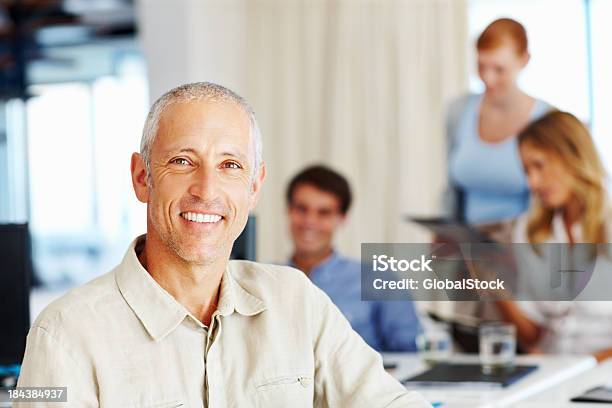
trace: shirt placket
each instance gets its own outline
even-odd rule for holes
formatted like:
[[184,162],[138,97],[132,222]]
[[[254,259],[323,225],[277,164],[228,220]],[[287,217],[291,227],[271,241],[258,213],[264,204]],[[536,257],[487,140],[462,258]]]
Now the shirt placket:
[[205,350],[204,354],[205,364],[205,407],[211,408],[222,407],[226,406],[225,402],[223,382],[222,367],[218,353],[218,346],[215,348],[215,341],[221,333],[221,316],[215,312],[212,319],[205,343]]

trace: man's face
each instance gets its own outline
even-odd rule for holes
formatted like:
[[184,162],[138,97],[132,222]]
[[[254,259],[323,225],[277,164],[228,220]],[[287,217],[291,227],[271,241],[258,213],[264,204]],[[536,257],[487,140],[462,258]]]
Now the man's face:
[[161,116],[156,137],[151,150],[150,183],[146,184],[146,174],[143,182],[143,164],[139,154],[134,154],[132,165],[133,180],[138,198],[148,204],[147,240],[157,240],[184,262],[192,264],[209,264],[220,259],[228,259],[233,243],[245,226],[249,211],[255,207],[265,172],[263,167],[253,178],[254,153],[251,141],[249,117],[237,106],[228,102],[194,101],[170,105]]
[[341,213],[340,200],[333,194],[319,189],[310,184],[299,184],[294,190],[288,210],[290,229],[295,248],[295,253],[303,255],[317,255],[322,254],[331,249],[334,233],[344,220],[345,216]]

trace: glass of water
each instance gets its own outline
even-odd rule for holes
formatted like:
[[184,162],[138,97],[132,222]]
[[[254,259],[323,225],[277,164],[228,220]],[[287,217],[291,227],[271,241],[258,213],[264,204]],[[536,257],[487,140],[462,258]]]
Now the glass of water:
[[446,361],[450,358],[452,350],[452,340],[447,325],[441,324],[437,324],[437,325],[426,328],[426,330],[419,334],[416,340],[418,350],[420,356],[426,364],[433,365]]
[[513,367],[516,353],[516,329],[514,325],[500,322],[494,322],[490,323],[484,323],[479,326],[479,356],[483,374],[490,374],[511,369]]

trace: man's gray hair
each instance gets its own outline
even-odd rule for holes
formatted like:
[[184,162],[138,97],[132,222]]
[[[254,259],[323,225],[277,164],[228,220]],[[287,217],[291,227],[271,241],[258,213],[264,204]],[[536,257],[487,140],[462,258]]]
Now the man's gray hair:
[[169,106],[176,103],[182,103],[194,101],[202,101],[225,102],[234,103],[248,115],[250,120],[250,138],[253,145],[254,157],[254,167],[252,170],[252,176],[255,177],[263,160],[262,143],[261,133],[253,110],[246,100],[231,90],[220,85],[208,82],[198,82],[181,85],[167,92],[154,102],[149,112],[145,122],[140,147],[140,153],[146,166],[147,178],[151,175],[150,169],[151,151],[158,129],[160,117]]

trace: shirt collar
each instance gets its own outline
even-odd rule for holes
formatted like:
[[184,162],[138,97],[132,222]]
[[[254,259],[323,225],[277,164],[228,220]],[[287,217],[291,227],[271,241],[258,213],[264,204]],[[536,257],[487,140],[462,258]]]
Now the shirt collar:
[[246,290],[234,276],[240,275],[235,270],[243,263],[239,261],[229,261],[221,282],[221,288],[219,304],[217,310],[220,315],[225,316],[232,314],[234,311],[245,316],[252,316],[264,311],[266,307],[263,300]]
[[[563,214],[559,211],[556,211],[553,217],[552,224],[552,237],[555,242],[569,242],[569,239],[563,218]],[[579,222],[575,222],[571,227],[572,236],[575,242],[583,242],[582,229],[581,225]]]
[[[326,271],[331,269],[337,262],[341,260],[340,254],[336,250],[332,250],[332,253],[326,258],[312,269],[310,275],[311,279],[316,275],[323,273]],[[291,257],[286,265],[299,269],[295,264]]]
[[[130,245],[121,263],[115,273],[116,282],[122,295],[152,338],[156,340],[161,340],[177,328],[186,317],[191,317],[195,323],[203,327],[202,323],[190,314],[184,306],[158,284],[144,268],[138,259],[135,249],[144,243],[145,234],[135,239]],[[233,262],[229,262],[221,280],[219,300],[216,313],[225,316],[231,315],[234,311],[246,316],[252,316],[266,309],[263,301],[246,290],[233,278],[231,272]]]

